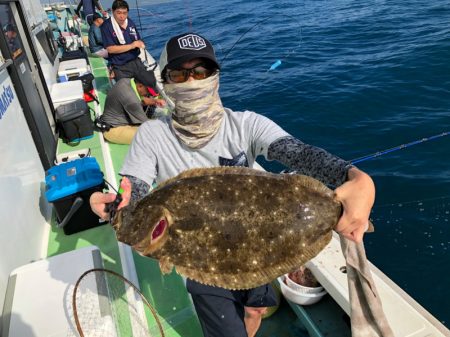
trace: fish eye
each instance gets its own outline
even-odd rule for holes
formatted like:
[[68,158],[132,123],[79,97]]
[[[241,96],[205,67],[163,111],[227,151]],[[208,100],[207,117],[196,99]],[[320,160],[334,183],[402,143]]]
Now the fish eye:
[[161,219],[155,227],[152,232],[151,236],[152,240],[154,240],[161,236],[164,232],[165,228],[167,227],[167,223],[166,219]]

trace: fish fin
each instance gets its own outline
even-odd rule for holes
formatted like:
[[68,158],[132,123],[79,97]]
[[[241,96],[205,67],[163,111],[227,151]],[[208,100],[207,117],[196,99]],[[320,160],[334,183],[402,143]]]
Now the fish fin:
[[197,270],[175,266],[177,273],[195,281],[206,285],[219,287],[232,290],[242,290],[255,288],[264,284],[270,283],[278,277],[286,273],[296,269],[300,266],[297,261],[294,264],[287,262],[279,266],[281,269],[277,270],[270,268],[249,273],[237,273],[239,274],[231,273],[227,274],[221,273],[222,274],[217,273],[201,272]]
[[173,265],[168,258],[161,258],[159,261],[159,263],[160,269],[163,274],[168,274],[172,272],[174,266]]
[[245,167],[233,167],[217,166],[219,167],[202,168],[198,168],[186,170],[182,172],[178,175],[172,178],[166,180],[158,185],[155,191],[171,184],[177,181],[184,179],[196,177],[215,175],[226,174],[252,175],[273,175],[273,173],[263,171],[249,168]]
[[274,266],[262,269],[256,269],[245,273],[239,272],[226,273],[214,272],[200,271],[193,268],[189,268],[180,266],[175,266],[177,272],[182,275],[195,281],[204,284],[232,290],[236,290],[251,289],[271,282],[280,276],[296,270],[318,254],[328,245],[332,237],[331,231],[329,234],[323,237],[310,246],[312,248],[303,248],[303,254],[299,255],[295,255],[287,258],[282,262]]
[[333,196],[333,191],[324,184],[318,180],[310,176],[293,174],[294,175],[287,175],[287,179],[291,179],[293,180],[295,185],[293,186],[297,186],[299,185],[304,187],[318,192],[319,193],[323,193],[327,195]]

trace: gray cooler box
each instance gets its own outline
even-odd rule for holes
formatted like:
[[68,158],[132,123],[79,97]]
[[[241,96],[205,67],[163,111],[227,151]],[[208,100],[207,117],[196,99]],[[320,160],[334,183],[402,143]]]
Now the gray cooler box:
[[84,139],[93,138],[94,124],[91,118],[89,108],[86,102],[82,98],[69,103],[63,104],[57,107],[56,112],[56,117],[59,128],[60,136],[65,143],[77,143]]

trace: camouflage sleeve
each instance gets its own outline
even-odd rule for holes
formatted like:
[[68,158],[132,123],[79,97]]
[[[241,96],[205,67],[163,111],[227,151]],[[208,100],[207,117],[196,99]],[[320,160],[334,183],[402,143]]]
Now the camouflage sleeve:
[[141,199],[150,193],[151,187],[147,183],[140,179],[133,176],[124,175],[130,180],[130,181],[132,188],[131,193],[131,197],[130,201],[132,202],[137,201]]
[[330,187],[336,187],[346,182],[348,169],[352,167],[351,163],[329,153],[323,149],[306,144],[293,137],[283,137],[273,142],[268,149],[268,160],[276,160],[284,165],[300,174],[307,175],[319,180]]

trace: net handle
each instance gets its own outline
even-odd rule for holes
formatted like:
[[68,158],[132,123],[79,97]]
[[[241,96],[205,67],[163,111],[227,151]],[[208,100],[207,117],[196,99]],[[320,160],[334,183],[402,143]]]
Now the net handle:
[[74,316],[76,327],[80,337],[85,337],[85,336],[82,330],[81,325],[79,321],[76,303],[76,294],[80,283],[85,276],[90,273],[95,272],[103,272],[108,273],[117,277],[133,288],[140,296],[146,305],[150,310],[157,323],[161,336],[163,337],[165,336],[163,330],[162,325],[154,308],[148,301],[138,288],[132,283],[127,279],[118,273],[114,271],[108,269],[100,268],[94,268],[89,270],[88,270],[81,275],[78,279],[75,285],[72,296],[72,304]]

